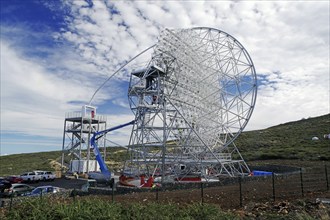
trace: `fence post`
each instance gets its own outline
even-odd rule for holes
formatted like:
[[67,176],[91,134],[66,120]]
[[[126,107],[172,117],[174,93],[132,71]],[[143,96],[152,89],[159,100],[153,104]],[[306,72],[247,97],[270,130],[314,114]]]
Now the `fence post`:
[[300,168],[300,175],[301,185],[301,189],[302,197],[304,197],[304,193],[303,180],[302,168]]
[[112,191],[111,195],[112,201],[113,204],[114,200],[114,184],[111,189]]
[[329,189],[329,182],[328,177],[327,166],[325,163],[325,174],[326,180],[327,192]]
[[275,203],[275,176],[273,171],[272,173],[272,186],[273,200]]
[[202,205],[204,203],[204,199],[203,186],[203,182],[201,182],[201,199]]
[[115,182],[114,178],[111,178],[108,182],[109,188],[111,188],[111,199],[113,203],[114,201],[114,194]]
[[242,182],[241,178],[242,178],[240,175],[238,181],[239,179],[239,190],[240,196],[239,194],[240,198],[240,207],[242,207],[243,206],[242,201]]
[[11,211],[12,207],[13,199],[14,193],[13,192],[11,193],[10,204],[9,211]]
[[158,201],[159,191],[157,186],[156,189],[156,201]]
[[3,207],[4,207],[5,201],[3,199],[1,193],[0,196],[0,208]]
[[75,203],[76,202],[76,198],[75,198],[77,193],[75,188],[71,191],[71,195],[73,198],[73,202]]

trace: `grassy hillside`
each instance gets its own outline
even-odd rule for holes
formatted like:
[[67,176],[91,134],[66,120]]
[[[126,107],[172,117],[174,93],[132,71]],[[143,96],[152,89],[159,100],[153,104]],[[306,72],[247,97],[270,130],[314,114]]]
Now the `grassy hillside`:
[[[325,140],[322,135],[330,133],[330,114],[318,117],[305,119],[299,121],[287,123],[261,130],[244,132],[240,135],[235,143],[246,161],[256,160],[279,159],[321,160],[330,160],[330,140]],[[61,151],[56,151],[52,152],[46,152],[0,156],[0,176],[15,174],[21,174],[22,172],[39,169],[50,170],[55,170],[53,162],[56,161],[60,162]],[[107,151],[107,162],[111,170],[121,168],[127,156],[126,150],[119,148],[109,148]],[[320,141],[314,141],[310,140],[315,136],[319,137]],[[69,163],[69,157],[65,161]]]
[[50,162],[54,160],[59,159],[61,155],[61,151],[55,151],[51,152],[30,153],[22,154],[18,154],[3,156],[0,157],[0,176],[13,175],[17,175],[27,171],[38,170],[48,170],[55,171],[54,167],[52,166]]
[[[283,159],[319,160],[330,160],[330,141],[323,138],[324,134],[330,134],[330,114],[301,120],[299,121],[291,122],[261,130],[250,131],[242,133],[235,142],[245,160]],[[312,141],[312,137],[316,137],[320,139],[317,141]]]
[[[49,152],[30,153],[20,154],[16,154],[12,155],[0,156],[0,176],[15,175],[19,175],[26,171],[39,170],[48,170],[53,171],[60,170],[61,156],[61,151],[53,151]],[[122,148],[118,147],[112,147],[107,149],[106,162],[111,169],[117,169],[122,168],[123,162],[128,158],[126,150]],[[65,163],[69,165],[70,158],[65,158]],[[81,153],[86,156],[86,151]],[[101,148],[101,152],[104,152]]]

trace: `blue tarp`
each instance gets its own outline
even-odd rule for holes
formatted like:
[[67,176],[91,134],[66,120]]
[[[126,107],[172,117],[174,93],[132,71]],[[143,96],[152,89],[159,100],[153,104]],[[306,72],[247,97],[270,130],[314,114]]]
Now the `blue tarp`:
[[261,171],[253,170],[252,173],[253,171],[253,176],[263,176],[272,175],[272,172],[266,171]]

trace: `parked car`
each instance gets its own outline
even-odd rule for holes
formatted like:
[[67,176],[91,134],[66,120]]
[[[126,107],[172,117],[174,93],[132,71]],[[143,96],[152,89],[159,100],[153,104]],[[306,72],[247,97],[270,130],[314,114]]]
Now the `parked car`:
[[7,176],[5,179],[9,181],[9,182],[13,184],[14,183],[22,183],[23,181],[23,180],[20,176],[10,175],[12,176]]
[[41,186],[37,187],[30,192],[25,194],[27,196],[38,196],[46,194],[58,193],[60,190],[60,188],[59,187],[51,186]]
[[44,171],[36,170],[38,171],[33,171],[35,172],[39,175],[41,176],[41,180],[44,181],[54,181],[55,179],[55,174],[50,171]]
[[13,185],[9,188],[4,190],[3,195],[6,196],[18,196],[23,195],[30,192],[35,188],[31,186],[26,184],[16,183],[15,184],[11,184]]
[[3,190],[10,188],[12,185],[9,181],[2,177],[0,177],[0,190],[1,194],[5,191]]
[[40,175],[36,172],[32,171],[34,172],[28,172],[24,173],[20,176],[23,180],[23,182],[37,182],[41,180],[41,175]]

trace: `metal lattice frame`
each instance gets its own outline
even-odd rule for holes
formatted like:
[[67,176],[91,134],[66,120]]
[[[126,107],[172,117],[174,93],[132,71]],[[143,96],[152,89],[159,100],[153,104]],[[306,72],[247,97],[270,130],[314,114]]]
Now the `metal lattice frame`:
[[[107,120],[106,116],[102,115],[97,115],[93,116],[85,114],[79,111],[69,112],[65,113],[64,128],[62,146],[61,167],[65,166],[70,167],[70,164],[65,164],[65,160],[70,158],[70,162],[73,160],[79,160],[78,171],[76,172],[80,173],[84,172],[81,168],[80,163],[83,163],[83,161],[87,161],[87,173],[96,169],[89,166],[89,161],[94,160],[90,153],[90,139],[91,135],[98,131],[103,130],[107,127]],[[106,136],[104,136],[98,140],[98,146],[103,148],[103,157],[105,161],[106,149]]]
[[200,28],[172,30],[165,29],[160,35],[149,63],[141,69],[132,72],[128,95],[131,109],[134,113],[137,122],[133,127],[129,147],[131,158],[126,163],[124,170],[128,173],[137,175],[144,174],[148,176],[161,175],[163,181],[167,175],[177,178],[187,175],[199,175],[207,180],[220,175],[236,176],[248,173],[249,169],[233,142],[245,127],[249,120],[255,105],[257,88],[256,83],[256,73],[251,59],[244,47],[234,38],[228,34],[216,29],[200,27]]

